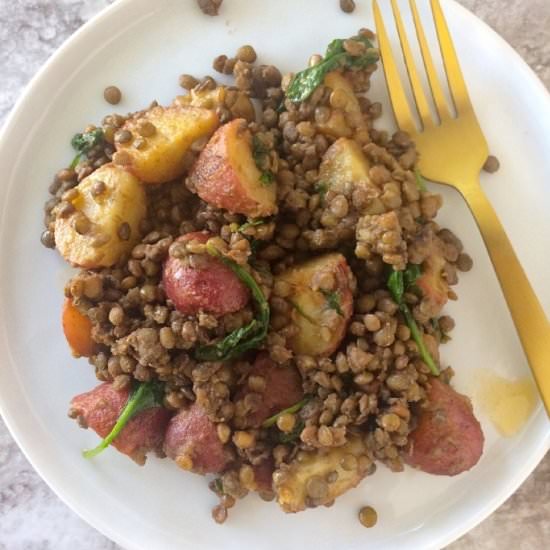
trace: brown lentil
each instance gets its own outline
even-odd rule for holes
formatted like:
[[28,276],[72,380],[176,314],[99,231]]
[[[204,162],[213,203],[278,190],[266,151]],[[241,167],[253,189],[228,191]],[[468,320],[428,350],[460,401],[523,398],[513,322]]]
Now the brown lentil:
[[377,513],[375,509],[370,506],[366,506],[361,508],[358,515],[360,523],[365,527],[370,528],[375,526],[377,522]]
[[115,86],[109,86],[104,89],[103,94],[105,101],[113,105],[120,103],[122,96],[122,94],[119,88]]

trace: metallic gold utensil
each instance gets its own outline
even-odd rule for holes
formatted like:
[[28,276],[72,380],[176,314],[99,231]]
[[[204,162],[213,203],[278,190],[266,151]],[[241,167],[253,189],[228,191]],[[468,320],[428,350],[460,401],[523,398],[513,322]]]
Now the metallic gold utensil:
[[419,169],[427,179],[454,187],[465,199],[475,219],[487,249],[547,412],[550,417],[550,324],[521,266],[501,223],[479,184],[479,173],[488,155],[488,147],[472,106],[449,31],[439,1],[430,0],[432,13],[448,83],[456,113],[451,115],[438,77],[414,0],[409,0],[417,37],[434,103],[439,121],[433,119],[419,76],[396,0],[390,0],[417,112],[422,127],[418,129],[406,96],[377,0],[372,1],[381,57],[392,106],[399,128],[408,133],[415,142],[419,154]]

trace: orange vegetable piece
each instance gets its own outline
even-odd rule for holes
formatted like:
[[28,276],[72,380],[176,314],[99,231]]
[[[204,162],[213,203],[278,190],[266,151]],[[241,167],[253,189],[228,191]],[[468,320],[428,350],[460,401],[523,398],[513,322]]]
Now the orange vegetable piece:
[[64,303],[62,315],[62,325],[65,336],[74,356],[79,357],[83,356],[88,357],[94,353],[96,347],[96,343],[92,338],[92,324],[90,320],[78,310],[71,299],[67,298]]

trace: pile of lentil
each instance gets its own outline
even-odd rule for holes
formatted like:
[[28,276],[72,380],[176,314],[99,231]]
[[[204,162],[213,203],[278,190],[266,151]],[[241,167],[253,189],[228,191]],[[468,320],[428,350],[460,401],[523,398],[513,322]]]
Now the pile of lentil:
[[[230,508],[249,491],[252,467],[271,456],[280,477],[284,477],[284,465],[299,459],[301,452],[343,446],[350,434],[361,435],[368,449],[361,462],[364,473],[373,474],[379,462],[397,472],[403,470],[402,452],[415,425],[416,405],[422,402],[430,374],[400,310],[387,287],[387,266],[402,270],[410,263],[421,265],[436,249],[443,259],[443,277],[448,286],[458,283],[457,271],[468,271],[473,265],[457,236],[434,221],[443,199],[419,186],[415,145],[403,131],[391,135],[374,126],[382,107],[365,96],[376,64],[344,72],[356,92],[361,110],[346,120],[369,163],[372,195],[348,181],[323,189],[319,171],[323,156],[336,138],[320,130],[346,99],[322,84],[305,101],[293,102],[284,95],[294,75],[283,75],[275,66],[258,64],[254,48],[243,45],[234,57],[219,55],[213,62],[214,69],[235,79],[217,113],[222,123],[243,116],[239,93],[252,98],[261,112],[257,120],[248,112],[248,128],[268,153],[262,158],[263,168],[274,174],[279,214],[257,223],[201,201],[189,178],[147,188],[148,214],[141,225],[142,240],[115,267],[79,271],[65,286],[65,293],[90,320],[98,350],[88,359],[100,381],[112,382],[120,390],[134,382],[157,380],[164,383],[164,406],[175,412],[197,401],[217,425],[218,437],[231,448],[235,461],[211,486],[221,499],[212,516],[223,523]],[[199,362],[192,352],[247,324],[256,315],[253,305],[220,317],[201,312],[183,316],[166,297],[161,280],[163,264],[168,256],[187,257],[191,265],[201,265],[205,247],[177,242],[177,237],[203,229],[214,235],[216,247],[240,266],[247,265],[271,307],[271,326],[262,347],[277,365],[296,365],[308,400],[300,410],[280,415],[274,428],[248,428],[247,415],[254,411],[254,392],[266,385],[262,376],[247,377],[254,360],[254,352],[229,362]],[[287,342],[293,333],[284,283],[274,284],[274,276],[322,251],[338,251],[345,255],[354,276],[353,312],[344,339],[329,357],[294,355]],[[51,196],[45,206],[45,229],[41,239],[48,248],[55,248],[54,222],[69,207],[68,199],[74,187],[97,168],[110,161],[117,163],[114,144],[133,139],[121,127],[130,115],[111,114],[100,125],[103,139],[83,154],[75,167],[59,170],[49,188]],[[439,345],[448,339],[455,322],[429,297],[410,290],[403,296],[424,336],[424,342],[447,380],[453,375],[439,355]],[[201,80],[182,74],[179,84],[189,90],[215,89],[219,84],[211,76]],[[307,503],[312,506],[328,480],[316,480]],[[273,436],[273,429],[291,435],[299,425],[300,431],[283,443]],[[193,145],[191,164],[205,145],[204,141]],[[352,56],[359,43],[349,39],[344,45]],[[328,277],[316,285],[330,290],[335,283]],[[244,400],[240,390],[245,379],[250,392]],[[371,525],[376,514],[369,513],[364,525]],[[309,59],[312,66],[322,60],[316,54]],[[271,501],[274,492],[264,491],[261,496]],[[373,38],[371,31],[361,30],[361,35]],[[143,137],[153,130],[143,127]]]

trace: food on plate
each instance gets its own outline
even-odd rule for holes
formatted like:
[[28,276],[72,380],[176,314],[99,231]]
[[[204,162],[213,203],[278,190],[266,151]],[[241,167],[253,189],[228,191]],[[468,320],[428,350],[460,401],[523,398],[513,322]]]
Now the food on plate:
[[289,314],[294,333],[288,340],[289,347],[295,354],[315,356],[328,356],[336,350],[344,338],[347,326],[353,312],[353,291],[355,290],[356,282],[344,256],[337,253],[323,255],[293,266],[276,277],[275,282],[275,294],[289,305]]
[[167,456],[172,459],[183,469],[202,474],[222,472],[231,460],[231,455],[219,438],[216,425],[208,416],[205,410],[199,405],[195,403],[187,409],[183,409],[170,420],[164,443],[164,450]]
[[[154,402],[143,403],[139,410],[129,418],[113,440],[111,444],[122,453],[127,455],[139,464],[144,464],[149,452],[161,453],[166,430],[171,414],[168,410]],[[71,401],[69,416],[77,420],[80,426],[84,428],[90,428],[103,438],[108,437],[115,427],[132,398],[130,388],[117,389],[113,383],[103,383],[92,390],[74,397]]]
[[293,461],[289,464],[282,464],[273,475],[275,493],[278,503],[285,512],[299,512],[311,507],[322,505],[331,505],[337,497],[351,488],[356,487],[372,468],[372,461],[367,452],[366,446],[360,436],[351,435],[343,445],[309,451],[303,451],[300,460]]
[[[234,58],[219,54],[212,65],[218,72],[234,75],[235,85],[220,85],[211,77],[180,76],[180,85],[189,91],[166,107],[155,104],[139,113],[107,115],[99,126],[90,125],[71,140],[77,154],[70,166],[58,172],[51,186],[41,241],[79,269],[66,285],[63,327],[73,353],[86,357],[102,385],[73,399],[70,414],[103,438],[83,455],[91,460],[111,445],[142,464],[148,451],[164,454],[182,469],[214,477],[209,486],[220,499],[212,514],[216,522],[224,522],[235,502],[253,491],[290,513],[332,503],[382,465],[398,473],[408,464],[428,473],[454,476],[474,466],[481,457],[484,437],[468,399],[451,389],[453,373],[440,346],[449,340],[455,321],[443,312],[448,300],[454,300],[458,273],[473,266],[459,239],[435,220],[443,198],[429,191],[418,169],[415,145],[405,132],[390,135],[375,126],[381,106],[365,96],[377,58],[370,31],[362,30],[356,37],[332,40],[324,56],[313,55],[306,70],[282,76],[276,66],[260,64],[251,45],[241,47]],[[365,527],[376,523],[376,514],[366,506],[358,515]]]
[[72,265],[85,268],[109,267],[117,263],[140,239],[140,224],[146,215],[146,200],[145,193],[139,181],[125,169],[112,164],[105,164],[93,172],[74,187],[64,193],[61,201],[56,208],[54,230],[55,244],[61,255]]
[[215,315],[222,315],[239,311],[247,304],[250,295],[247,287],[237,276],[234,272],[219,259],[204,254],[207,242],[212,236],[206,232],[191,232],[177,239],[170,249],[168,257],[163,265],[163,287],[167,297],[172,301],[176,309],[182,313],[190,315],[196,314],[201,311]]
[[88,357],[92,355],[97,348],[97,344],[92,337],[92,323],[88,317],[79,311],[70,298],[66,298],[63,306],[62,317],[62,325],[64,334],[73,354],[77,357]]
[[191,170],[190,182],[200,198],[210,205],[227,210],[231,213],[242,214],[253,218],[271,216],[277,212],[275,178],[270,169],[259,165],[270,153],[263,141],[257,136],[253,139],[246,120],[236,119],[221,126],[206,145]]
[[433,379],[428,388],[426,398],[418,417],[418,424],[410,435],[410,440],[405,459],[409,464],[431,474],[444,475],[456,475],[472,468],[480,459],[483,449],[484,437],[479,422],[474,416],[470,400],[465,396],[458,393],[449,386],[437,379]]
[[210,136],[218,125],[218,118],[213,110],[194,107],[181,107],[177,106],[165,107],[156,105],[145,111],[139,112],[128,119],[114,135],[116,152],[113,157],[115,163],[126,168],[143,182],[152,184],[165,183],[183,175],[193,160],[192,150],[196,145]]

